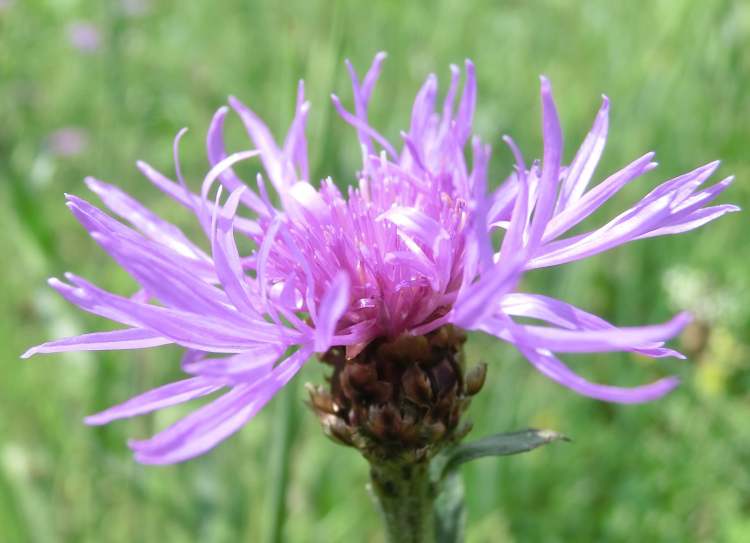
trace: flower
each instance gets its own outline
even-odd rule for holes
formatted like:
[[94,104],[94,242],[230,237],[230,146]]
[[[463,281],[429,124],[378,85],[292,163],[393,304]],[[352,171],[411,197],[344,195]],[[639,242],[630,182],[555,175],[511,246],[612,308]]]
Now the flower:
[[99,28],[95,25],[89,22],[83,21],[80,21],[69,24],[67,29],[69,42],[77,49],[82,52],[89,53],[93,52],[99,49],[101,42],[101,34]]
[[[644,402],[661,396],[677,385],[674,377],[630,389],[594,384],[573,373],[557,356],[561,353],[629,351],[652,357],[682,356],[663,345],[689,322],[684,313],[661,325],[620,328],[563,301],[516,290],[524,272],[586,258],[633,240],[688,231],[738,208],[730,205],[705,206],[729,185],[731,177],[704,189],[699,188],[719,166],[713,162],[665,182],[602,227],[575,235],[565,235],[626,185],[656,166],[649,152],[589,189],[607,134],[609,102],[606,96],[586,138],[568,167],[562,167],[562,135],[549,81],[541,79],[544,147],[543,158],[528,167],[513,140],[505,138],[516,160],[516,169],[498,189],[487,192],[487,173],[491,149],[476,137],[471,138],[471,168],[463,155],[470,138],[476,99],[475,67],[467,60],[462,95],[457,99],[460,71],[453,66],[450,85],[441,107],[437,107],[437,77],[430,75],[417,94],[400,152],[368,123],[367,108],[385,56],[380,53],[362,80],[348,63],[354,91],[354,113],[347,111],[335,95],[331,97],[338,113],[356,129],[364,160],[356,182],[344,195],[329,177],[317,188],[310,183],[305,126],[309,108],[300,82],[295,117],[281,147],[257,115],[234,97],[228,99],[255,145],[252,150],[226,154],[222,133],[229,107],[218,109],[207,133],[207,154],[211,166],[198,195],[189,190],[179,171],[179,132],[174,148],[177,183],[141,161],[138,168],[154,185],[195,214],[210,244],[210,253],[116,187],[90,177],[85,181],[111,211],[132,225],[132,229],[78,196],[67,196],[69,208],[95,239],[142,287],[130,298],[110,293],[73,274],[49,282],[65,298],[82,309],[128,326],[124,329],[57,340],[32,348],[25,355],[76,350],[137,349],[175,343],[187,349],[181,366],[191,377],[156,389],[85,419],[90,425],[138,415],[224,390],[221,396],[147,440],[129,442],[138,462],[173,463],[201,454],[246,424],[297,372],[312,354],[343,348],[351,359],[375,339],[428,334],[449,323],[465,330],[480,330],[513,344],[541,373],[581,394],[612,402]],[[252,189],[231,169],[238,161],[259,157],[264,170]],[[255,242],[250,255],[240,255],[235,236]],[[500,246],[493,245],[492,232],[504,231]],[[517,317],[531,318],[540,324],[519,324]],[[279,196],[274,206],[270,188]]]
[[55,131],[50,134],[47,141],[50,151],[57,156],[65,157],[69,157],[77,155],[84,151],[88,145],[89,139],[87,132],[81,128],[73,126],[66,126]]

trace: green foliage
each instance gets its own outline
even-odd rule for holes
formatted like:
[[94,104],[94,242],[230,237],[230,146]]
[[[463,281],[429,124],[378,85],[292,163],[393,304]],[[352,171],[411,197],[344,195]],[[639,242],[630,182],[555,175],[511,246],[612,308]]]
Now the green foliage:
[[435,515],[436,543],[460,543],[464,541],[466,529],[465,488],[460,473],[454,470],[448,473],[446,477],[440,481],[439,492],[435,501]]
[[453,472],[464,463],[486,457],[494,457],[512,455],[527,452],[557,440],[570,441],[566,436],[550,430],[529,429],[510,433],[500,433],[485,437],[474,441],[468,440],[447,451],[444,455],[445,461],[437,479],[442,479]]
[[[207,167],[202,140],[211,115],[231,92],[252,105],[280,135],[290,119],[297,77],[304,77],[313,106],[309,133],[313,172],[351,182],[360,154],[351,129],[335,117],[327,99],[331,90],[350,100],[343,60],[347,56],[363,71],[378,49],[390,52],[381,84],[375,91],[372,119],[393,140],[408,122],[410,101],[428,70],[447,80],[449,62],[476,61],[480,90],[477,130],[495,146],[492,175],[499,182],[510,169],[510,155],[499,143],[501,133],[511,133],[529,156],[541,154],[537,75],[544,73],[552,79],[565,130],[568,161],[594,117],[601,91],[613,100],[610,139],[598,179],[652,148],[662,166],[626,190],[592,220],[601,221],[624,208],[660,180],[722,157],[721,175],[736,174],[738,181],[723,199],[746,206],[750,202],[747,121],[750,117],[750,4],[741,0],[600,2],[451,0],[429,2],[221,1],[205,2],[151,1],[145,14],[127,17],[119,1],[17,0],[0,11],[0,250],[5,257],[0,279],[0,340],[3,346],[0,388],[0,540],[7,542],[260,541],[263,536],[290,541],[381,541],[379,522],[365,491],[366,462],[326,439],[302,405],[301,386],[287,391],[235,437],[202,458],[175,467],[142,467],[132,461],[124,441],[153,433],[186,412],[186,407],[102,428],[84,427],[83,416],[179,376],[177,349],[41,357],[22,362],[17,355],[41,340],[110,326],[67,305],[45,286],[44,278],[72,270],[116,292],[131,293],[134,284],[88,238],[63,206],[63,192],[88,196],[81,179],[88,174],[116,183],[192,233],[198,230],[185,213],[138,175],[133,162],[139,157],[171,173],[171,140],[181,126],[191,127],[182,149],[184,172],[195,187]],[[632,385],[673,372],[683,377],[684,385],[666,399],[646,406],[616,406],[578,397],[536,374],[510,347],[480,335],[470,339],[467,359],[489,363],[488,383],[471,408],[476,437],[528,426],[551,428],[576,438],[575,443],[493,461],[474,462],[464,468],[470,541],[748,541],[750,530],[750,427],[747,423],[750,242],[744,213],[683,236],[642,241],[583,263],[534,273],[523,287],[553,294],[624,325],[663,320],[683,305],[684,277],[701,282],[700,297],[689,302],[700,318],[703,308],[719,299],[729,301],[682,337],[690,361],[649,361],[626,355],[572,356],[565,358],[593,380]],[[66,26],[76,19],[89,19],[103,30],[102,50],[80,53],[67,44]],[[66,159],[50,153],[49,134],[71,124],[88,131],[88,149]],[[280,507],[274,484],[285,469],[269,469],[276,455],[289,455],[286,507]],[[311,363],[297,379],[321,382],[323,369]],[[665,274],[677,266],[701,272],[668,281]],[[246,145],[236,118],[230,128],[235,149]],[[279,439],[280,416],[290,425]],[[272,526],[285,510],[286,526]]]

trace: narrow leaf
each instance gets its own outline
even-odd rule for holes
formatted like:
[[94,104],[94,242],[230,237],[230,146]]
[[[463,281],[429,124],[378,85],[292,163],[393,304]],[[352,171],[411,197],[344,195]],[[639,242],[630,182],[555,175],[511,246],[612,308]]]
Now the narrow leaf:
[[297,412],[296,397],[297,381],[293,378],[286,386],[275,407],[272,425],[273,431],[273,438],[270,446],[268,472],[271,485],[268,496],[268,521],[263,540],[267,543],[280,543],[285,541],[286,522],[289,518],[287,506],[292,456],[292,452],[297,435]]
[[570,441],[565,435],[549,430],[526,429],[522,431],[494,435],[469,443],[461,444],[452,450],[442,471],[442,479],[462,464],[480,458],[490,456],[505,456],[529,451],[557,440]]

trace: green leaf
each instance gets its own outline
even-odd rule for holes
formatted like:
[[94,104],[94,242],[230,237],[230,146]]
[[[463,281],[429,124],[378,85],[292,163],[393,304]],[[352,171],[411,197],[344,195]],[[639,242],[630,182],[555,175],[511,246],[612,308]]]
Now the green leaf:
[[269,522],[263,540],[267,543],[280,543],[285,540],[285,524],[288,517],[287,512],[287,502],[290,473],[291,453],[296,437],[297,424],[296,379],[292,379],[278,396],[278,400],[273,415],[272,432],[273,438],[270,451],[269,473],[271,483],[269,493]]
[[435,501],[435,530],[437,543],[463,543],[466,520],[466,513],[464,505],[464,487],[462,477],[458,472],[454,471],[445,477],[439,485],[440,491]]
[[505,456],[530,451],[536,448],[554,441],[571,441],[565,435],[549,430],[528,429],[523,431],[493,435],[471,443],[461,444],[451,450],[442,469],[442,475],[443,479],[463,463],[480,458],[490,456]]

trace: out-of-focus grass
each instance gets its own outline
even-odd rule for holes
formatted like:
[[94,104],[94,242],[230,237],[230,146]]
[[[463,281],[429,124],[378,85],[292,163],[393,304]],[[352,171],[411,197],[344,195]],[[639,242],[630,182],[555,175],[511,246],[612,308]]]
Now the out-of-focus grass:
[[[45,277],[71,269],[110,289],[127,293],[133,286],[76,224],[63,205],[63,191],[86,195],[81,179],[88,173],[115,182],[165,216],[195,232],[186,215],[136,174],[133,161],[140,157],[169,172],[171,139],[182,125],[192,127],[183,147],[184,169],[195,184],[207,166],[201,142],[211,114],[232,92],[251,104],[280,135],[290,118],[297,77],[304,77],[313,107],[309,133],[315,174],[350,182],[359,154],[350,129],[332,115],[328,92],[350,97],[342,60],[347,56],[363,70],[378,49],[390,52],[371,117],[393,139],[407,123],[410,101],[428,70],[446,79],[448,64],[472,57],[478,66],[480,96],[477,131],[495,145],[501,133],[511,133],[529,154],[539,155],[538,73],[552,78],[566,133],[568,160],[591,122],[602,91],[613,101],[609,144],[598,177],[653,148],[662,167],[626,190],[598,216],[602,219],[626,206],[658,181],[719,157],[725,161],[719,174],[735,173],[739,180],[724,199],[748,205],[750,168],[746,159],[750,113],[750,5],[743,1],[535,2],[461,1],[356,3],[307,1],[142,2],[144,13],[129,16],[120,2],[16,0],[0,11],[0,248],[2,255],[0,341],[3,347],[0,381],[0,540],[8,542],[256,541],[273,532],[275,459],[276,413],[289,398],[278,398],[250,426],[208,455],[180,466],[157,468],[135,465],[125,446],[127,436],[146,436],[186,412],[181,408],[104,428],[83,427],[82,416],[178,376],[178,350],[167,348],[131,353],[55,356],[19,361],[20,352],[44,339],[109,326],[62,303],[44,284]],[[646,240],[586,262],[533,274],[525,285],[564,298],[624,325],[662,320],[685,304],[700,310],[720,299],[727,302],[706,314],[711,335],[703,342],[696,327],[682,342],[693,353],[689,362],[649,361],[614,355],[568,357],[578,370],[600,381],[632,385],[671,372],[683,376],[685,384],[665,400],[645,406],[612,406],[575,396],[534,373],[511,348],[484,337],[472,337],[468,358],[490,362],[489,384],[472,408],[476,436],[533,425],[562,430],[576,441],[501,461],[483,460],[465,468],[471,541],[747,541],[750,537],[750,427],[747,423],[750,376],[747,364],[749,236],[744,215],[735,215],[680,238]],[[380,541],[378,522],[365,493],[366,467],[359,457],[326,441],[301,404],[301,386],[288,404],[294,406],[284,541]],[[88,132],[88,148],[66,159],[50,152],[49,134],[71,124]],[[95,23],[103,33],[101,50],[85,54],[69,46],[66,26],[81,18]],[[493,179],[500,180],[511,165],[507,152],[496,144]],[[310,363],[297,382],[322,379],[322,368]],[[234,141],[243,144],[237,122]]]

